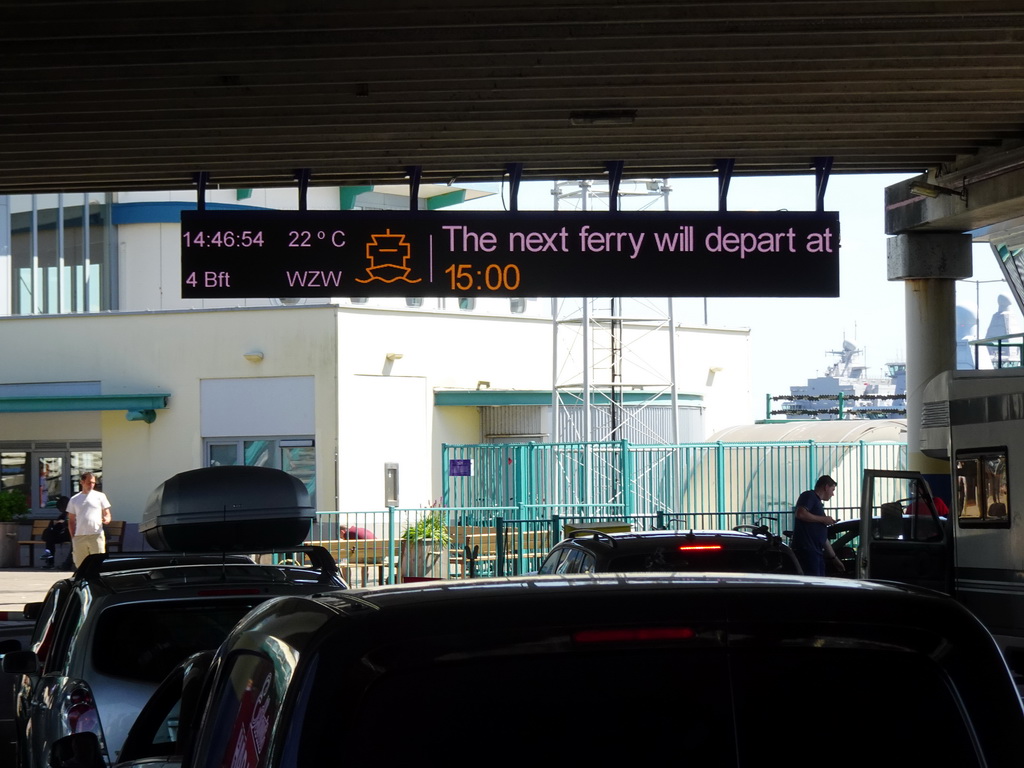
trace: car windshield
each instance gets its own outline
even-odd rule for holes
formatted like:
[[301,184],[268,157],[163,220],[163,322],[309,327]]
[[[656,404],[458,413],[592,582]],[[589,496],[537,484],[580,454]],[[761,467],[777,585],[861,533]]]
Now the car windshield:
[[105,610],[100,617],[92,649],[93,663],[97,671],[107,675],[155,683],[160,682],[183,659],[196,652],[216,648],[224,639],[233,626],[253,607],[262,601],[263,597],[248,597],[244,599],[231,599],[171,602],[164,601],[115,605]]

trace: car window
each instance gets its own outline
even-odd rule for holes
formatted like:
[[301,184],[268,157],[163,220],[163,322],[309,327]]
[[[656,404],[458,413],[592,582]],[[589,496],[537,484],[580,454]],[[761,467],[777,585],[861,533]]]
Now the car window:
[[[615,706],[614,727],[618,734],[662,734],[686,754],[679,764],[716,768],[734,767],[729,751],[722,746],[730,740],[729,708],[724,655],[717,648],[684,657],[662,648],[639,653],[618,649],[584,653],[576,668],[571,657],[558,654],[495,655],[487,658],[466,658],[461,654],[438,666],[407,665],[358,684],[322,656],[316,678],[321,685],[306,706],[301,741],[294,745],[298,766],[342,765],[337,759],[339,744],[344,744],[344,765],[373,765],[382,762],[381,747],[386,744],[386,765],[422,765],[424,744],[418,739],[394,739],[394,722],[378,714],[403,701],[428,701],[440,711],[457,713],[459,756],[489,756],[484,763],[530,765],[545,755],[564,755],[574,766],[609,764],[609,740],[595,737],[602,720],[591,706],[562,707],[558,715],[558,729],[522,721],[522,715],[543,705],[545,690],[572,670],[602,670],[602,674],[573,674],[570,690],[575,701]],[[502,692],[497,703],[466,707],[466,681],[485,681],[488,689]],[[676,683],[678,694],[663,697]],[[335,725],[342,714],[344,722],[340,729]],[[699,691],[701,695],[684,695],[686,691]],[[454,680],[464,684],[438,684]],[[518,721],[516,728],[505,727]]]
[[570,573],[575,573],[580,572],[580,568],[584,554],[582,550],[576,549],[567,549],[566,554],[557,567],[555,573],[561,574]]
[[196,712],[202,699],[202,691],[214,652],[212,650],[192,656],[180,664],[164,679],[151,696],[131,727],[118,757],[119,762],[129,762],[148,757],[181,755],[185,744],[190,743],[191,728],[196,723]]
[[[927,656],[898,650],[827,647],[821,648],[738,649],[731,657],[736,690],[736,731],[739,735],[738,752],[742,766],[775,766],[775,762],[764,749],[779,733],[794,732],[793,714],[806,708],[808,702],[820,700],[822,681],[834,679],[837,670],[856,671],[856,684],[842,685],[828,701],[828,714],[835,723],[857,722],[857,712],[876,711],[877,719],[853,745],[857,765],[948,766],[967,768],[980,765],[966,718],[943,670]],[[853,762],[834,753],[839,744],[835,728],[799,728],[799,764],[815,755],[831,755],[845,765]],[[764,679],[765,670],[786,669],[785,681]]]
[[151,696],[135,721],[125,741],[118,760],[134,760],[145,757],[174,755],[177,746],[181,701],[181,692],[182,676],[179,668],[163,682]]
[[[229,657],[225,665],[225,677],[204,725],[205,742],[196,750],[203,764],[209,766],[231,766],[235,768],[257,768],[264,764],[268,752],[267,743],[279,706],[283,685],[275,685],[275,668],[273,662],[262,654],[239,652]],[[323,724],[329,730],[333,730],[337,724],[328,721]],[[323,713],[333,720],[335,713],[333,710]],[[332,760],[321,765],[333,765],[337,760]]]
[[48,593],[40,610],[38,618],[34,627],[30,646],[41,662],[45,661],[53,644],[60,610],[69,591],[69,583],[62,581],[54,585]]
[[558,567],[568,551],[566,548],[558,548],[548,555],[542,564],[539,570],[539,574],[553,574],[558,572]]
[[[780,764],[780,750],[797,749],[788,759],[796,764],[921,765],[979,766],[967,719],[945,671],[924,653],[851,637],[792,637],[780,644],[777,627],[758,638],[756,629],[738,632],[716,647],[715,633],[699,631],[690,641],[629,643],[616,630],[607,641],[572,642],[569,637],[518,637],[519,644],[490,648],[482,636],[457,648],[431,648],[419,641],[414,649],[392,647],[354,659],[321,647],[315,676],[308,676],[299,705],[305,712],[302,725],[294,730],[299,742],[284,747],[299,766],[331,765],[344,744],[346,765],[379,762],[381,744],[387,744],[388,763],[414,765],[425,746],[416,739],[393,739],[393,722],[379,714],[401,701],[429,701],[441,711],[458,713],[460,754],[492,755],[500,748],[503,762],[534,761],[537,755],[563,753],[569,744],[573,764],[607,764],[608,739],[594,738],[594,708],[573,706],[559,711],[559,729],[522,723],[522,713],[537,709],[550,682],[580,669],[602,670],[603,674],[574,674],[571,692],[581,701],[631,704],[615,708],[615,731],[670,739],[685,765],[774,768]],[[877,720],[851,748],[838,728],[800,729],[797,739],[793,716],[817,700],[836,670],[856,670],[857,683],[838,690],[828,700],[829,719],[837,724],[861,723],[865,711],[877,712]],[[483,681],[502,693],[485,707],[465,707],[465,685],[438,685],[447,680]],[[494,728],[495,722],[520,724],[512,731]],[[794,735],[786,748],[778,739],[788,733]],[[566,741],[566,733],[583,735]]]
[[983,450],[958,451],[956,457],[956,510],[960,527],[1010,527],[1009,478],[1006,447]]
[[133,603],[111,606],[102,612],[97,625],[92,651],[93,664],[98,672],[112,676],[156,683],[164,679],[178,663],[191,654],[217,647],[236,623],[261,599],[190,601]]
[[44,666],[44,672],[51,672],[64,669],[69,658],[72,647],[84,617],[82,597],[78,590],[73,590],[67,599],[67,604],[61,613],[54,641],[53,647],[47,656]]
[[847,548],[855,550],[859,547],[860,531],[859,526],[858,528],[845,531],[832,542],[833,549],[838,553],[839,549],[843,549]]

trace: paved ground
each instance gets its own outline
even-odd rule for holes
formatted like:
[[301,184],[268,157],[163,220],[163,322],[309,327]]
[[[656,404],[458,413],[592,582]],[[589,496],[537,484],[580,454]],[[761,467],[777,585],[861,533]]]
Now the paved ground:
[[71,571],[23,567],[24,568],[0,569],[0,620],[19,620],[25,603],[43,600],[50,586],[60,579],[70,577]]

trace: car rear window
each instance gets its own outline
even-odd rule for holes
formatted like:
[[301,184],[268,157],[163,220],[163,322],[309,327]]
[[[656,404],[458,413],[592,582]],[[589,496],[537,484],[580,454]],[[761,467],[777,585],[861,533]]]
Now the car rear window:
[[793,558],[785,551],[769,549],[734,549],[694,548],[681,550],[676,547],[664,547],[651,552],[618,556],[610,559],[608,569],[613,572],[678,571],[696,571],[793,574],[798,572]]
[[[582,649],[565,640],[522,645],[521,652],[484,647],[425,659],[420,651],[367,654],[354,663],[343,663],[344,656],[323,648],[305,679],[311,696],[298,702],[305,719],[297,741],[285,748],[299,767],[331,764],[342,744],[347,764],[414,764],[440,756],[431,750],[456,748],[453,758],[531,764],[539,759],[605,765],[614,752],[624,764],[673,757],[673,763],[720,767],[798,765],[979,765],[965,715],[943,669],[927,655],[851,640],[789,647],[724,647],[699,634],[694,644],[599,642]],[[425,728],[421,738],[394,738],[394,722],[384,712],[427,715],[444,712],[444,726]]]
[[240,619],[264,598],[248,597],[244,599],[228,599],[179,602],[152,602],[116,605],[104,610],[99,619],[92,649],[93,667],[100,673],[121,678],[158,683],[182,660],[193,653],[216,648]]

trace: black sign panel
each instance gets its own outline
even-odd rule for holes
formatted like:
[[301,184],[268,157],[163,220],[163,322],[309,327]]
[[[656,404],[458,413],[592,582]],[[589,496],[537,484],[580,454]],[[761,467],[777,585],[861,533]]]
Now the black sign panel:
[[624,296],[831,297],[839,296],[839,214],[830,212],[647,212],[635,213],[363,211],[187,211],[182,213],[182,294],[183,298],[506,296],[549,297]]

